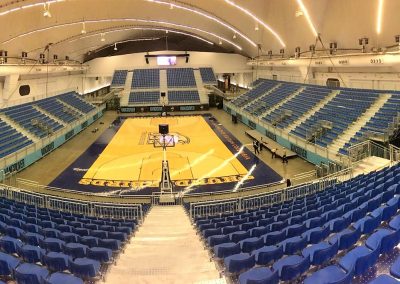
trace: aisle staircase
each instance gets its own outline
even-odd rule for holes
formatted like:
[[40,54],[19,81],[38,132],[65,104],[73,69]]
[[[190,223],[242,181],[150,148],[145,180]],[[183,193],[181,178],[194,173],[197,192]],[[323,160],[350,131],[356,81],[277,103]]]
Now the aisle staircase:
[[124,252],[117,261],[117,265],[112,266],[106,277],[106,283],[116,284],[147,283],[160,283],[164,284],[171,283],[226,283],[224,278],[221,278],[214,262],[210,261],[210,257],[208,251],[204,247],[201,241],[182,206],[154,206],[148,214],[143,224],[139,229],[132,241],[127,245]]
[[296,96],[300,93],[306,88],[303,87],[301,87],[298,89],[289,96],[284,99],[277,104],[272,107],[268,109],[259,116],[260,118],[264,117],[268,114],[273,112],[274,110],[279,108],[288,101],[295,97]]

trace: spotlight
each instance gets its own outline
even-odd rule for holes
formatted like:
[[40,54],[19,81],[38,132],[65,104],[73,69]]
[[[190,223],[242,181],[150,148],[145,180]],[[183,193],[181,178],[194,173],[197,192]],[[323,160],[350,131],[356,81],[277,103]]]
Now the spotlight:
[[119,50],[117,48],[117,44],[115,42],[114,47],[114,51],[115,51]]
[[300,47],[296,47],[295,50],[295,58],[301,57],[300,56],[300,49],[301,51]]
[[24,64],[26,63],[27,53],[28,52],[22,52],[21,55],[21,63]]
[[52,16],[50,12],[50,3],[46,2],[44,3],[44,7],[43,16],[46,17],[51,18]]
[[146,64],[149,64],[149,60],[147,56],[145,59],[146,60]]
[[69,56],[65,56],[65,60],[68,61],[70,60]]
[[54,54],[53,57],[54,62],[55,61],[58,60],[58,55]]
[[236,39],[236,32],[233,36],[233,39]]
[[103,33],[101,33],[101,40],[100,38],[101,42],[105,42],[105,34]]
[[309,46],[309,50],[313,55],[315,52],[315,45],[313,44]]
[[396,35],[395,37],[395,41],[396,43],[400,43],[400,35]]
[[258,31],[259,29],[258,23],[256,23],[255,27],[255,31]]
[[81,34],[86,34],[87,30],[86,32],[85,21],[84,23],[83,21],[82,26]]
[[220,39],[219,41],[219,45],[222,45],[222,41]]
[[359,45],[362,46],[362,52],[364,53],[366,50],[366,45],[368,45],[369,41],[369,39],[365,37],[361,38],[359,40]]
[[2,64],[7,63],[7,59],[8,53],[7,51],[0,51],[0,64]]
[[167,35],[169,32],[168,30],[165,31]]

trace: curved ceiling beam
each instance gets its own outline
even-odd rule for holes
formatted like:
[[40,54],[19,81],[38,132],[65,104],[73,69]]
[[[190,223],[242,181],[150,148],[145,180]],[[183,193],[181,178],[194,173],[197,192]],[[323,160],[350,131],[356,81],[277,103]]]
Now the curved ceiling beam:
[[61,24],[57,24],[52,26],[34,30],[20,34],[0,43],[1,44],[6,44],[10,42],[19,38],[31,35],[36,33],[45,31],[50,30],[55,28],[59,28],[76,25],[80,25],[84,23],[86,24],[91,23],[99,23],[120,22],[138,22],[156,24],[166,26],[171,26],[176,27],[180,29],[187,29],[192,30],[212,36],[217,38],[222,41],[224,41],[236,47],[237,49],[242,50],[242,47],[231,41],[223,37],[211,32],[207,31],[194,27],[170,22],[154,20],[139,19],[129,18],[116,18],[112,19],[107,19],[89,20],[79,21]]
[[254,20],[261,25],[266,29],[278,40],[282,47],[286,47],[286,45],[279,34],[267,24],[257,17],[248,10],[236,4],[232,1],[228,0],[225,0],[225,2],[239,10],[245,14],[249,16]]
[[181,9],[188,12],[194,13],[200,16],[204,17],[217,23],[227,28],[236,34],[240,36],[252,45],[252,46],[257,47],[257,44],[244,34],[236,28],[217,17],[206,12],[198,7],[190,6],[187,4],[184,5],[183,3],[177,1],[173,2],[164,1],[158,0],[146,0],[149,2],[158,4],[167,5],[174,8]]
[[64,2],[66,0],[48,0],[50,1],[46,1],[38,2],[33,4],[29,4],[18,7],[13,8],[6,10],[2,12],[0,12],[0,16],[3,16],[8,14],[11,13],[21,10],[23,10],[31,8],[38,6],[42,6],[46,4],[46,3],[49,4],[60,2]]

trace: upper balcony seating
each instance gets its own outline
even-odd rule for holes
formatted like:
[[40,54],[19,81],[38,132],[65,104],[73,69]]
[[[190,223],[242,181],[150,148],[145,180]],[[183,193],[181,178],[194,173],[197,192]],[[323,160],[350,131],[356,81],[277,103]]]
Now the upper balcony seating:
[[335,139],[348,128],[350,124],[354,122],[371,106],[378,97],[378,94],[370,91],[354,91],[342,90],[340,93],[317,112],[301,124],[291,131],[291,133],[305,139],[307,138],[307,132],[309,133],[320,121],[324,120],[332,123],[332,129],[328,129],[319,137],[314,137],[315,143],[323,147],[326,147]]
[[133,69],[132,85],[132,89],[159,89],[160,87],[160,69],[135,69],[134,71]]
[[59,99],[83,113],[85,114],[95,109],[95,106],[87,102],[83,99],[79,97],[79,95],[74,92],[69,92],[71,93],[66,93],[56,97]]
[[160,93],[158,92],[154,92],[148,91],[150,92],[131,92],[129,96],[129,104],[131,105],[140,104],[138,105],[147,104],[158,104],[160,99]]
[[32,140],[29,139],[25,136],[20,133],[0,119],[0,158],[2,158],[27,146],[33,143]]
[[188,91],[168,91],[168,101],[170,104],[181,103],[200,103],[200,99],[199,94],[197,90],[190,90]]
[[114,74],[112,79],[111,86],[112,87],[124,86],[125,84],[126,79],[128,71],[129,70],[115,70]]
[[68,108],[56,99],[58,98],[56,97],[52,97],[50,98],[44,99],[37,102],[36,103],[37,106],[56,117],[64,122],[69,123],[75,121],[79,116],[79,114],[74,111],[70,108]]
[[167,84],[169,88],[192,87],[196,87],[196,81],[194,76],[194,72],[192,68],[168,68],[167,71]]
[[322,87],[313,87],[305,87],[305,89],[297,95],[286,102],[277,109],[276,109],[271,113],[265,116],[264,120],[275,125],[280,128],[284,128],[290,125],[294,121],[298,119],[316,105],[324,99],[332,90]]
[[204,68],[199,68],[203,83],[211,84],[215,85],[217,84],[216,77],[212,68],[208,67]]

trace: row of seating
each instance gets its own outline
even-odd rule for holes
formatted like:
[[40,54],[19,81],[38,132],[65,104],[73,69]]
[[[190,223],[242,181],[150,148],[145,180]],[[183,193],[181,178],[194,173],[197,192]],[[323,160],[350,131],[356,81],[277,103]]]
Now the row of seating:
[[170,68],[168,69],[167,70],[167,84],[169,88],[190,87],[196,87],[196,82],[193,70],[192,68]]
[[207,84],[209,84],[216,85],[217,83],[216,77],[212,68],[210,67],[206,67],[202,68],[199,68],[199,69],[201,76],[203,82]]
[[152,104],[159,104],[160,98],[160,93],[156,91],[146,91],[144,92],[131,92],[129,96],[128,103],[131,105],[135,105],[139,104],[139,105],[143,104],[147,105]]
[[128,70],[115,70],[112,78],[111,87],[120,87],[125,85],[126,78],[127,76]]
[[6,277],[14,279],[19,283],[83,283],[83,281],[101,278],[105,268],[114,261],[116,255],[121,252],[125,243],[129,241],[137,225],[137,220],[122,220],[85,216],[81,214],[75,214],[48,209],[21,203],[0,197],[0,277]]
[[188,90],[186,91],[168,91],[168,101],[170,104],[183,103],[200,103],[200,99],[199,94],[197,90]]
[[[283,280],[294,279],[309,270],[310,264],[319,267],[336,256],[338,250],[346,252],[342,263],[348,263],[346,274],[351,279],[354,274],[361,274],[366,271],[360,268],[356,273],[352,269],[359,266],[368,267],[361,256],[368,254],[368,261],[376,260],[375,256],[388,251],[400,240],[400,215],[393,218],[399,207],[400,195],[400,167],[396,166],[378,172],[360,176],[345,183],[328,188],[322,192],[282,203],[245,212],[232,213],[211,217],[204,217],[194,220],[205,241],[218,259],[223,259],[227,272],[237,275],[243,273],[239,277],[240,283],[250,283],[261,277],[265,283],[277,283],[278,279]],[[336,268],[321,269],[310,277],[309,283],[340,283],[335,281],[329,282],[326,277]],[[363,234],[367,236],[366,245],[360,248],[351,249]],[[389,227],[383,227],[374,232],[377,227],[381,225],[381,221],[389,222]],[[273,263],[272,268],[260,267],[251,269],[255,264],[263,266]]]
[[0,158],[2,158],[27,146],[33,143],[33,141],[22,134],[2,120],[0,118]]

